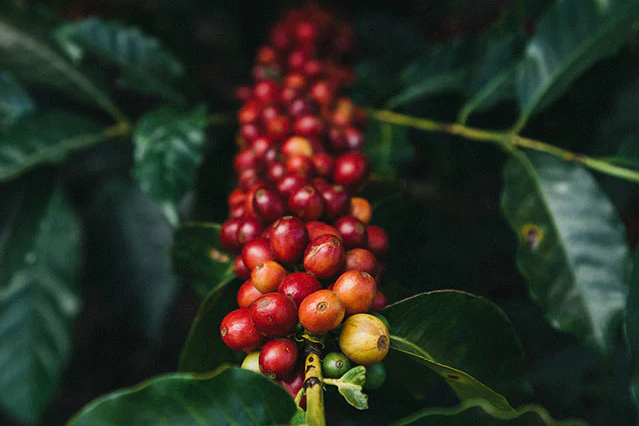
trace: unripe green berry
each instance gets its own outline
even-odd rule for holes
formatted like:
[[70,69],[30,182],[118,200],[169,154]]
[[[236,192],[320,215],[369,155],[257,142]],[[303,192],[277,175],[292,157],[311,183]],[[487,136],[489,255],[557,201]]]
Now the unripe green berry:
[[349,359],[343,354],[338,352],[331,352],[325,356],[322,362],[322,367],[323,373],[325,377],[334,378],[339,378],[351,368],[351,364]]
[[366,367],[366,380],[364,388],[368,390],[373,390],[378,389],[382,386],[386,379],[387,375],[385,367],[382,362],[380,362]]

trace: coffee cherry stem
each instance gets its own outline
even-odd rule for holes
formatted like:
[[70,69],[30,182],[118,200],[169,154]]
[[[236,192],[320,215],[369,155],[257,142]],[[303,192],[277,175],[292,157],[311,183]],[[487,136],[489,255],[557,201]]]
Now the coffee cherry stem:
[[321,346],[314,342],[307,341],[306,348],[307,355],[305,361],[305,379],[303,387],[307,400],[306,423],[309,426],[326,426],[324,403],[324,382],[321,365]]

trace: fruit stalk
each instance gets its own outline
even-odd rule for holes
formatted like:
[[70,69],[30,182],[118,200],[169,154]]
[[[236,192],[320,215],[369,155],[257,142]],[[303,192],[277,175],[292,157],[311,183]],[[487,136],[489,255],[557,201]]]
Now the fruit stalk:
[[326,426],[324,406],[323,378],[321,366],[321,351],[318,343],[311,342],[307,342],[306,347],[307,356],[305,360],[305,374],[304,387],[306,394],[307,405],[306,418],[306,422],[308,426]]

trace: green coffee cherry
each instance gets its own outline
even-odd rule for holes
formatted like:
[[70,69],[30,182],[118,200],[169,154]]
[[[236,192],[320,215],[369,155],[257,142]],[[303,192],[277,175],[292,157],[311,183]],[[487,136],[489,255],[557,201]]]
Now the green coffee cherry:
[[364,388],[368,390],[373,390],[377,389],[381,387],[385,381],[387,376],[386,370],[382,362],[380,362],[366,367],[366,380]]
[[339,378],[351,368],[351,364],[349,359],[343,354],[338,352],[331,352],[325,356],[322,362],[322,368],[324,376],[330,378]]

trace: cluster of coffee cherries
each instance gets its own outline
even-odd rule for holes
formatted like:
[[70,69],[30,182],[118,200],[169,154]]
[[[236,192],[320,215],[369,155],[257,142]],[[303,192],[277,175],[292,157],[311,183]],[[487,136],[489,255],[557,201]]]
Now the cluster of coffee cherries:
[[[353,43],[352,29],[328,12],[313,5],[290,11],[272,30],[269,44],[259,49],[253,75],[255,82],[251,87],[240,88],[236,94],[243,104],[238,114],[240,150],[233,161],[240,185],[228,196],[229,218],[221,227],[220,238],[223,249],[236,255],[233,264],[235,275],[244,280],[236,296],[239,308],[226,315],[220,326],[221,339],[232,349],[249,353],[242,365],[280,382],[293,396],[298,393],[304,380],[304,368],[300,348],[307,339],[321,339],[326,350],[323,359],[324,375],[337,378],[351,367],[351,362],[371,367],[371,371],[384,371],[381,361],[389,350],[389,332],[383,318],[370,314],[387,305],[386,296],[377,288],[384,268],[383,259],[388,247],[388,236],[382,228],[370,224],[372,209],[366,198],[354,196],[367,182],[370,167],[368,158],[361,150],[364,143],[365,112],[339,93],[352,79],[352,73],[346,65]],[[368,378],[368,388],[379,386],[383,380]]]

